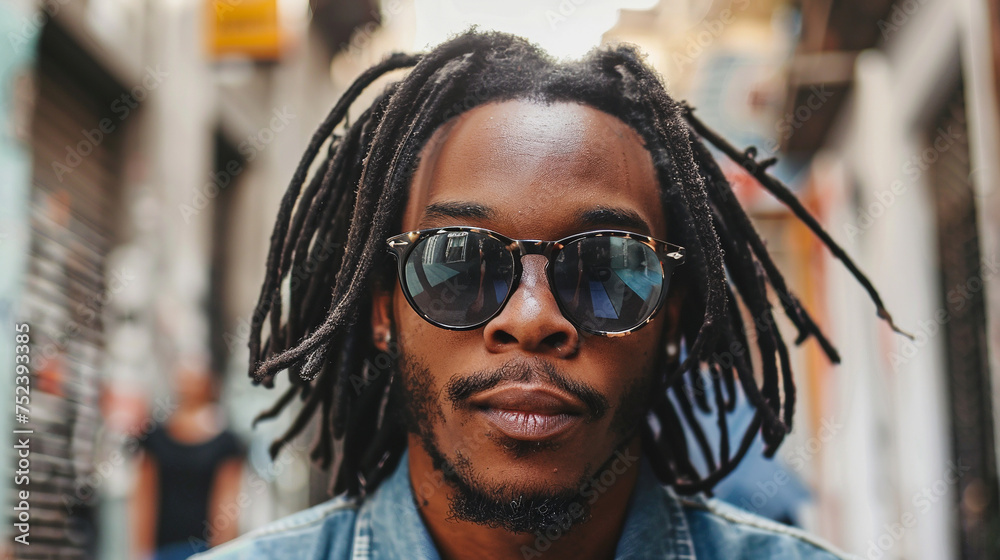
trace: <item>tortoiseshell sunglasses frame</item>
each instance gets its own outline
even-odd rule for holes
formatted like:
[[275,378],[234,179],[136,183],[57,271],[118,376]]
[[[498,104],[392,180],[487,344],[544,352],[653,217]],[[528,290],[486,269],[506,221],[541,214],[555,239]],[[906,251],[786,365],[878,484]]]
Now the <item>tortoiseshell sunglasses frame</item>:
[[[621,230],[597,230],[579,233],[554,241],[513,239],[490,229],[471,226],[447,226],[410,231],[390,237],[386,240],[388,250],[397,260],[398,278],[403,293],[412,309],[425,320],[438,327],[453,330],[471,330],[481,327],[500,314],[518,287],[523,269],[521,259],[524,255],[539,254],[547,258],[546,273],[550,289],[564,317],[579,328],[589,333],[612,337],[626,335],[637,330],[649,322],[657,315],[665,300],[667,289],[661,289],[658,300],[647,318],[631,328],[621,331],[609,331],[593,328],[574,319],[564,306],[557,294],[551,265],[558,254],[566,245],[583,238],[610,236],[636,240],[650,247],[659,258],[664,283],[668,281],[675,267],[685,263],[685,251],[683,247],[642,234]],[[514,259],[514,273],[511,284],[497,310],[484,320],[472,325],[447,325],[431,318],[421,310],[410,295],[406,280],[405,267],[408,257],[420,240],[435,234],[462,231],[483,234],[501,242]]]

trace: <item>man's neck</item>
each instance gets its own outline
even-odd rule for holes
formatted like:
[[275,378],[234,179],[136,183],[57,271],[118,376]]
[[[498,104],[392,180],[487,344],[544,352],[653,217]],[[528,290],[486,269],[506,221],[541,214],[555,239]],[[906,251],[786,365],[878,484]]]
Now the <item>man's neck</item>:
[[[417,508],[443,560],[522,560],[543,557],[547,560],[575,559],[584,560],[609,560],[613,558],[619,538],[622,533],[630,497],[637,481],[640,461],[627,461],[624,472],[615,471],[613,481],[608,485],[600,484],[602,473],[594,473],[596,491],[590,501],[590,519],[567,532],[557,525],[533,534],[509,532],[501,528],[493,528],[463,520],[450,519],[450,500],[456,491],[448,484],[443,482],[442,474],[434,469],[431,458],[417,439],[411,435],[409,445],[409,465],[411,488],[418,488],[429,484],[440,487],[435,492],[418,492]],[[640,439],[637,435],[621,453],[631,457],[640,457]]]

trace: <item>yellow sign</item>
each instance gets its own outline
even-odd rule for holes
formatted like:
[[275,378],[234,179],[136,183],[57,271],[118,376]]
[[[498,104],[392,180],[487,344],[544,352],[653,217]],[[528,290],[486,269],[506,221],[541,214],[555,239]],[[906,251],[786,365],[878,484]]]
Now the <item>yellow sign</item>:
[[242,55],[258,60],[274,60],[280,57],[282,38],[278,13],[277,0],[207,0],[208,11],[206,24],[207,43],[212,56],[220,58],[230,55]]

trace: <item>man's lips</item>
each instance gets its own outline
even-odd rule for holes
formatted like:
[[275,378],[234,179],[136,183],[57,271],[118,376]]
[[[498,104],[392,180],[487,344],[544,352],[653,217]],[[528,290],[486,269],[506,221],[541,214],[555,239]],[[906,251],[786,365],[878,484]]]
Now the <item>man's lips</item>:
[[552,415],[488,408],[479,410],[490,424],[505,435],[513,439],[524,441],[540,441],[554,438],[563,434],[582,420],[581,416],[565,414]]
[[555,389],[545,386],[517,384],[503,386],[483,393],[469,400],[478,413],[483,414],[487,422],[510,438],[525,441],[539,441],[553,438],[564,433],[584,419],[586,408],[576,399]]

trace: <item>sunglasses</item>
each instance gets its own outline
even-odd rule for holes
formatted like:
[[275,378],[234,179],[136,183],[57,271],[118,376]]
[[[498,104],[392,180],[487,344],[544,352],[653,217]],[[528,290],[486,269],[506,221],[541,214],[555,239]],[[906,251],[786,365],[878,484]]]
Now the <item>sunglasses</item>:
[[404,295],[415,312],[433,325],[450,330],[468,330],[480,327],[499,314],[517,288],[522,274],[521,256],[538,253],[548,259],[546,271],[550,288],[562,313],[572,324],[586,332],[608,336],[623,335],[639,328],[652,319],[663,304],[673,269],[685,261],[685,248],[643,235],[619,230],[601,230],[575,234],[556,241],[516,240],[487,229],[464,226],[450,226],[406,232],[387,239],[388,250],[397,260],[399,281]]

